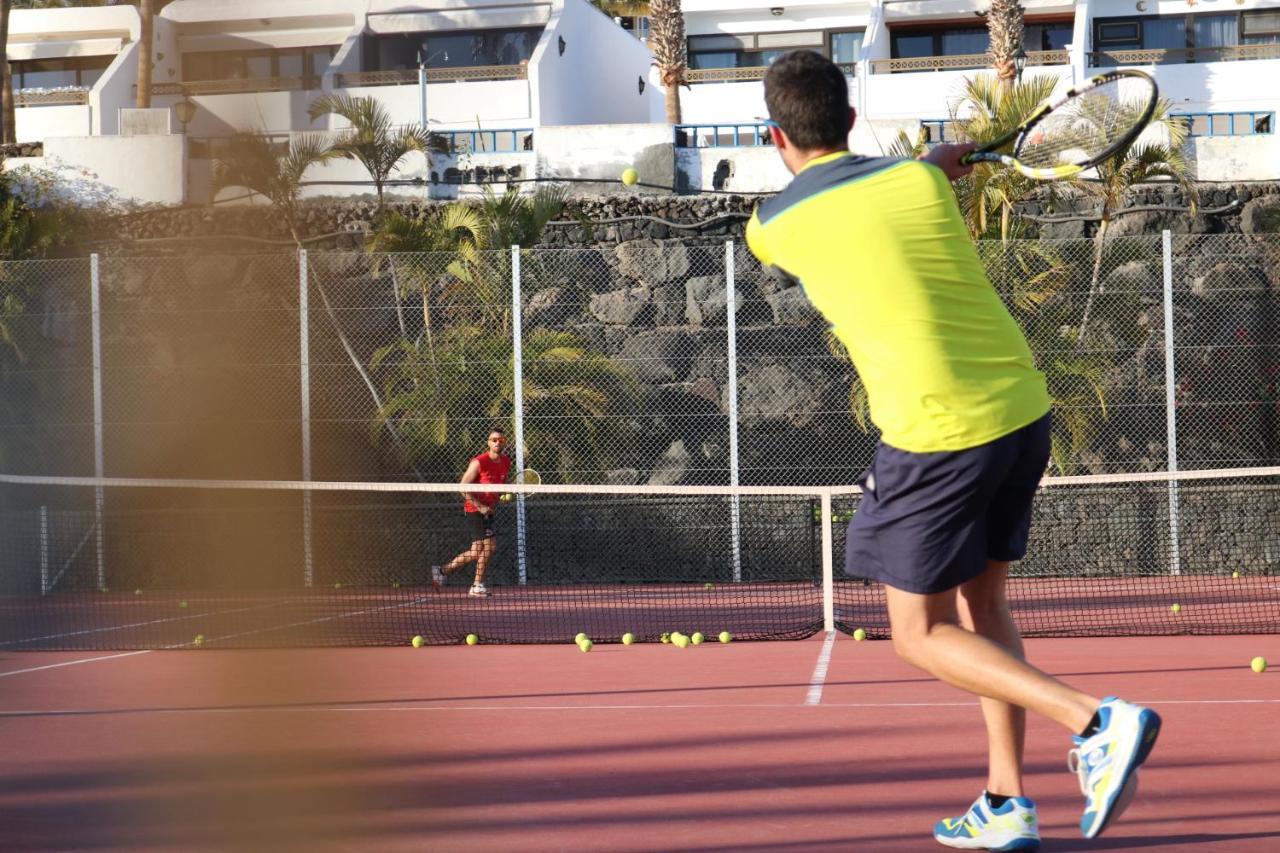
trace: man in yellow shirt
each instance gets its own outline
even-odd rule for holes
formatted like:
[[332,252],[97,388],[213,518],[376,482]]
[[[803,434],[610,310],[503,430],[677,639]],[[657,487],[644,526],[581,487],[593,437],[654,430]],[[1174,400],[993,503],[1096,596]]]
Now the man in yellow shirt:
[[772,141],[794,179],[780,194],[760,204],[746,229],[749,246],[762,262],[797,280],[847,349],[867,391],[872,419],[882,432],[873,465],[860,479],[864,496],[847,534],[846,572],[884,582],[895,649],[906,661],[980,698],[990,746],[987,788],[964,816],[938,822],[934,838],[944,845],[966,849],[1033,850],[1040,844],[1035,804],[1023,794],[1025,708],[1048,717],[1074,733],[1069,762],[1077,770],[1086,802],[1080,830],[1093,838],[1123,811],[1136,790],[1138,766],[1145,760],[1159,731],[1160,717],[1150,709],[1109,697],[1100,701],[1028,665],[1005,593],[1009,563],[1025,556],[1034,494],[1048,461],[1050,437],[1049,397],[1024,337],[984,274],[949,183],[970,171],[961,158],[972,146],[940,145],[920,161],[854,156],[846,144],[854,119],[842,70],[815,52],[794,50],[775,61],[764,78]]

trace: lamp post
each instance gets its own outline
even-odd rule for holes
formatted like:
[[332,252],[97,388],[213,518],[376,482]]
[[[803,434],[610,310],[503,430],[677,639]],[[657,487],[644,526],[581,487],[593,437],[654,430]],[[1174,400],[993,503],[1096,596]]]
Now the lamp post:
[[183,99],[174,105],[174,112],[181,126],[181,131],[184,136],[186,134],[187,126],[194,118],[197,106],[188,96],[184,95]]
[[428,56],[425,45],[417,51],[418,67],[418,82],[420,98],[420,126],[425,129],[427,125],[427,64],[437,57],[442,57],[447,63],[448,59],[447,51],[440,51]]
[[1020,82],[1027,63],[1027,55],[1023,47],[1020,45],[1014,55],[1014,59],[1016,75],[1016,79]]

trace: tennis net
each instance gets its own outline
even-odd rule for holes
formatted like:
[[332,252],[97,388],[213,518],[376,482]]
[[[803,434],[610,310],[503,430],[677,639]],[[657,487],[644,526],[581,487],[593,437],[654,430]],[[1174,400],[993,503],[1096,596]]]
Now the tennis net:
[[[844,532],[860,501],[856,488],[510,485],[515,500],[499,505],[496,552],[485,576],[489,597],[469,595],[474,565],[463,566],[436,592],[430,571],[466,549],[474,533],[461,510],[461,491],[494,489],[443,484],[46,478],[2,475],[0,479],[0,649],[139,649],[199,646],[223,647],[397,645],[418,634],[431,644],[455,643],[473,632],[485,643],[565,642],[581,631],[607,643],[627,632],[649,641],[667,632],[731,633],[738,639],[802,638],[828,628],[888,636],[881,586],[844,573]],[[1046,479],[1037,499],[1030,554],[1014,568],[1009,593],[1019,625],[1028,636],[1275,632],[1280,624],[1280,468]]]

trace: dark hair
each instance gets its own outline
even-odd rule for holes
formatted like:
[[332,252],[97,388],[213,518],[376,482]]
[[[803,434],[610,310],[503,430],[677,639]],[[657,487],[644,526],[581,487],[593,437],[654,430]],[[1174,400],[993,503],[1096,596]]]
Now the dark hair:
[[505,437],[506,433],[504,429],[500,427],[496,426],[490,429],[486,435],[488,436],[494,434],[492,433],[497,433]]
[[770,65],[764,79],[765,98],[770,118],[780,126],[792,143],[802,151],[846,147],[848,138],[850,105],[844,72],[828,59],[811,50],[795,50],[782,55]]

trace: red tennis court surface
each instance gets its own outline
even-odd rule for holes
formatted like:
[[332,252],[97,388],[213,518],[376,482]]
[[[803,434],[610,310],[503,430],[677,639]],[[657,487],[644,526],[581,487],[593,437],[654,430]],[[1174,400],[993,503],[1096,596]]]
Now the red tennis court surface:
[[[825,679],[815,686],[825,640],[690,647],[600,645],[588,655],[571,645],[255,651],[218,650],[112,653],[0,653],[0,845],[7,849],[249,849],[491,851],[901,851],[938,849],[929,834],[936,818],[962,812],[984,784],[984,742],[977,703],[897,662],[887,642],[857,643],[842,635],[832,644]],[[1033,661],[1085,689],[1153,703],[1166,718],[1160,745],[1142,772],[1140,795],[1123,819],[1093,843],[1078,838],[1080,795],[1065,765],[1067,735],[1043,720],[1031,720],[1027,760],[1030,792],[1039,802],[1046,850],[1272,851],[1280,846],[1280,669],[1256,676],[1247,665],[1256,654],[1280,661],[1280,637],[1244,637],[1039,640],[1028,642]]]

